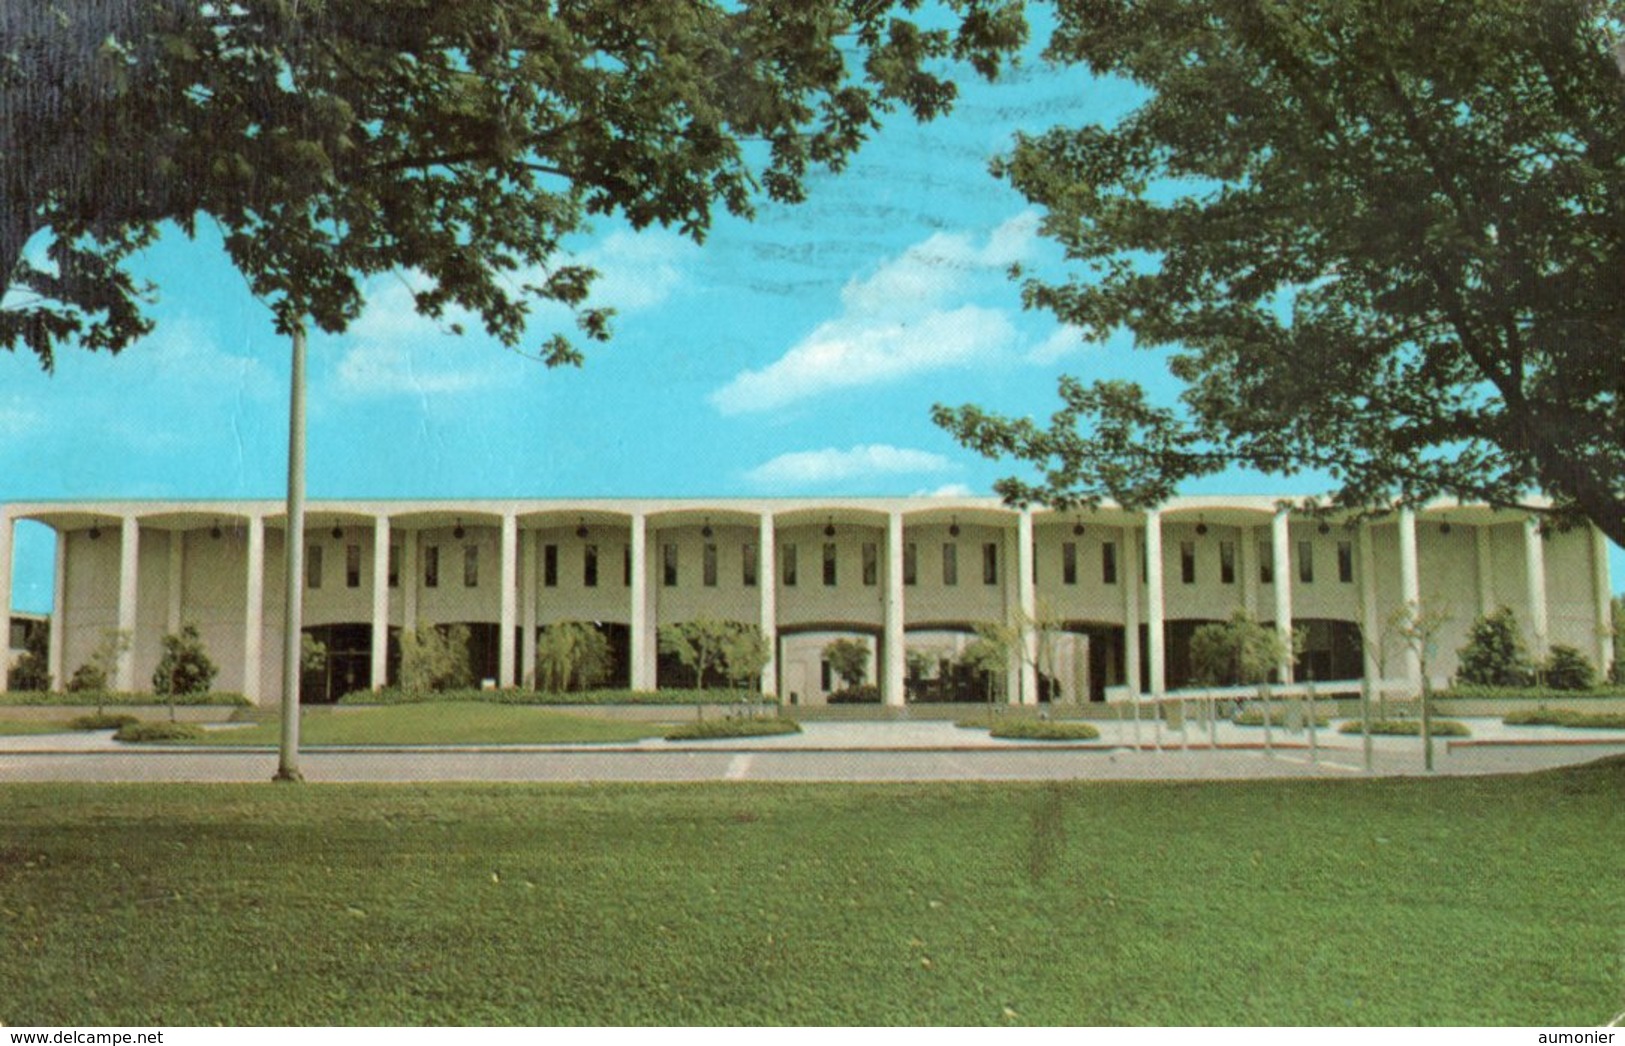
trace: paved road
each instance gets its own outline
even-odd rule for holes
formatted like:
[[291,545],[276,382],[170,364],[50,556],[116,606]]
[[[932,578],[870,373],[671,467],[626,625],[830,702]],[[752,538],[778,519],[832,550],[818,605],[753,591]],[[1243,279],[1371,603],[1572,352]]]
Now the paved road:
[[[1140,730],[1138,747],[1129,724],[1108,724],[1102,743],[1085,746],[1001,742],[942,723],[811,723],[796,737],[676,745],[658,740],[627,746],[574,746],[306,751],[300,767],[310,782],[521,781],[557,782],[822,781],[1227,779],[1310,776],[1352,778],[1367,776],[1360,739],[1324,733],[1312,752],[1305,734],[1276,733],[1273,752],[1260,750],[1261,732],[1230,727],[1217,733],[1219,748],[1208,748],[1206,734],[1165,732],[1158,738],[1148,727]],[[263,751],[129,750],[95,734],[0,738],[0,781],[266,781],[276,768],[276,755]],[[1625,736],[1540,729],[1517,731],[1487,721],[1475,724],[1472,744],[1436,742],[1435,772],[1448,775],[1524,772],[1625,753]],[[1373,774],[1423,774],[1421,746],[1416,739],[1383,738],[1373,741]]]

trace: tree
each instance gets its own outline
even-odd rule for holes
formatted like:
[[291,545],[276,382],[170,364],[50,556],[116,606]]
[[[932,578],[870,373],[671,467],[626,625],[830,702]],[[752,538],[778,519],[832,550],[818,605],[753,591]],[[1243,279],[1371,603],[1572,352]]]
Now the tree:
[[1543,667],[1542,673],[1547,686],[1557,690],[1583,691],[1593,689],[1597,681],[1596,670],[1583,653],[1575,647],[1564,644],[1554,644]]
[[1533,666],[1523,642],[1512,609],[1502,606],[1489,614],[1478,617],[1470,627],[1467,644],[1458,650],[1458,664],[1457,679],[1463,683],[1491,686],[1516,687],[1528,685],[1533,677]]
[[131,633],[127,630],[107,629],[86,662],[77,667],[65,688],[70,692],[94,692],[97,697],[97,715],[102,715],[104,699],[111,679],[116,675],[119,658],[130,648],[132,641]]
[[842,682],[845,687],[849,689],[861,686],[867,678],[870,655],[870,649],[866,643],[845,636],[831,641],[822,648],[821,656],[829,665],[831,670]]
[[[149,0],[72,4],[43,1],[0,5],[0,296],[20,294],[0,315],[0,347],[27,346],[48,370],[61,342],[117,351],[151,328],[142,308],[149,296],[125,265],[169,221],[191,236],[201,218],[218,226],[232,261],[290,334],[307,323],[340,332],[360,311],[365,276],[400,269],[418,274],[418,311],[437,318],[460,306],[508,345],[520,341],[531,305],[551,301],[573,309],[587,338],[605,337],[607,313],[584,307],[592,272],[567,261],[562,242],[594,214],[620,213],[634,228],[668,224],[702,240],[717,208],[749,216],[755,195],[798,202],[812,166],[839,170],[886,113],[901,107],[927,120],[951,107],[955,85],[935,70],[942,58],[964,58],[989,77],[1026,35],[1020,5],[1012,0],[953,0],[953,25],[927,29],[909,17],[915,0],[838,0],[654,3],[589,0],[559,6],[526,0],[241,0],[228,4]],[[536,350],[550,364],[579,361],[577,348],[555,333]],[[44,256],[25,257],[25,247],[48,229]]]
[[465,688],[473,684],[469,649],[470,631],[466,625],[435,626],[420,622],[415,629],[403,629],[400,636],[401,654],[400,676],[402,689],[410,693],[423,693]]
[[[753,627],[739,622],[700,617],[683,622],[660,626],[657,635],[658,651],[677,659],[680,664],[694,671],[697,689],[705,689],[707,672],[717,669],[732,678],[736,678],[729,669],[728,654],[739,641],[739,634]],[[745,651],[739,650],[735,656],[743,656]]]
[[771,647],[756,625],[735,622],[733,632],[724,639],[721,648],[722,672],[733,686],[754,690],[759,688],[762,674],[771,658]]
[[171,720],[175,719],[175,696],[208,692],[219,669],[206,654],[196,625],[184,624],[179,633],[165,635],[162,639],[162,653],[152,679],[153,693],[167,696]]
[[1002,689],[1002,678],[1009,664],[1010,654],[1010,633],[1002,626],[987,621],[975,626],[976,637],[960,651],[957,660],[959,666],[981,682],[990,713],[997,693]]
[[1278,631],[1259,623],[1246,610],[1237,610],[1227,622],[1203,624],[1193,632],[1190,648],[1193,675],[1198,682],[1210,685],[1262,684],[1287,659],[1288,651]]
[[1069,279],[1026,281],[1024,297],[1097,342],[1125,329],[1141,348],[1168,349],[1171,374],[1185,387],[1178,408],[1157,404],[1133,382],[1061,380],[1061,407],[1046,426],[969,407],[936,407],[935,418],[969,448],[1033,462],[1042,478],[998,484],[1007,500],[1067,506],[1112,498],[1132,507],[1162,502],[1182,480],[1243,464],[1275,475],[1316,468],[1332,476],[1338,503],[1359,508],[1444,494],[1504,507],[1525,503],[1535,487],[1552,495],[1554,523],[1586,518],[1625,544],[1625,388],[1618,363],[1625,345],[1625,84],[1614,53],[1625,23],[1617,3],[1576,0],[1435,3],[1431,0],[1326,0],[1297,4],[1230,3],[1219,0],[1063,1],[1050,56],[1142,85],[1151,96],[1119,122],[1023,136],[995,169],[1043,211],[1042,227],[1079,267]]
[[600,630],[590,623],[577,621],[562,621],[549,626],[542,631],[537,647],[536,664],[536,680],[538,689],[556,692],[567,691],[577,687],[586,688],[600,684],[607,676],[612,662],[608,640]]

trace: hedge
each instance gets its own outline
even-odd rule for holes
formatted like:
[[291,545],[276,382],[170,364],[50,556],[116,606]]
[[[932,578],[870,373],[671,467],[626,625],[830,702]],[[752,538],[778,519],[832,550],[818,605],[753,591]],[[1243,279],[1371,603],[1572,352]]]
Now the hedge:
[[0,694],[0,706],[59,706],[76,707],[117,706],[165,706],[172,703],[177,706],[249,706],[253,703],[241,693],[218,691],[169,695],[159,695],[149,692],[103,691],[19,691]]
[[1541,708],[1515,711],[1503,717],[1503,723],[1507,725],[1548,725],[1572,728],[1590,728],[1625,729],[1625,713],[1603,713]]
[[137,716],[104,712],[99,714],[95,713],[79,716],[69,721],[68,725],[73,731],[89,731],[109,729],[116,730],[139,721]]
[[1058,721],[1015,716],[1001,718],[990,726],[986,720],[963,720],[956,722],[956,726],[963,728],[987,728],[991,737],[1005,739],[1030,740],[1097,740],[1100,736],[1098,729],[1089,723],[1073,720]]
[[127,724],[119,728],[113,739],[118,741],[139,743],[144,742],[185,741],[201,739],[204,735],[202,728],[193,723],[159,721],[157,722],[136,722]]
[[517,688],[497,689],[459,689],[443,691],[405,691],[394,687],[376,691],[358,691],[341,696],[339,705],[377,705],[467,701],[503,704],[610,706],[614,705],[777,704],[776,700],[754,691],[725,689],[640,691],[628,689],[605,689],[565,692],[549,692]]
[[780,718],[752,718],[730,717],[694,721],[681,724],[669,731],[664,738],[669,741],[753,737],[801,733],[800,725],[792,720]]
[[1463,684],[1459,684],[1432,693],[1433,699],[1502,699],[1525,700],[1566,700],[1578,698],[1625,698],[1625,685],[1605,684],[1586,690],[1562,690],[1550,687],[1503,687]]
[[[1231,718],[1233,725],[1247,727],[1262,727],[1265,721],[1263,711],[1258,709],[1247,709]],[[1283,709],[1276,708],[1271,711],[1269,725],[1273,727],[1284,727],[1288,725],[1289,713]],[[1314,721],[1316,728],[1327,728],[1331,722],[1327,716],[1317,714]],[[1297,717],[1300,725],[1305,725],[1301,714]]]
[[[1421,719],[1373,719],[1370,726],[1370,733],[1374,735],[1395,736],[1421,736]],[[1471,734],[1466,725],[1458,721],[1438,718],[1430,723],[1431,736],[1467,737]],[[1356,719],[1343,722],[1338,729],[1342,734],[1362,734],[1361,721]]]

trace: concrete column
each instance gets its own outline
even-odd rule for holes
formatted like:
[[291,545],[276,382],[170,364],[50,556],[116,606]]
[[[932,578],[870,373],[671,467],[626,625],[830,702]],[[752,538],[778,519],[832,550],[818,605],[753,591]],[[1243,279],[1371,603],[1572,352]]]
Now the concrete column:
[[629,632],[632,690],[654,691],[657,681],[655,669],[656,625],[648,611],[647,558],[647,522],[643,512],[634,512],[630,524],[631,576],[629,618]]
[[1237,529],[1237,549],[1236,566],[1241,584],[1241,606],[1251,617],[1258,617],[1258,599],[1259,585],[1256,559],[1257,529],[1250,526],[1242,526]]
[[1547,605],[1543,539],[1538,518],[1531,516],[1524,521],[1524,541],[1528,614],[1531,633],[1531,654],[1538,660],[1544,659],[1548,652],[1549,627]]
[[1386,671],[1385,659],[1379,656],[1379,644],[1381,640],[1372,534],[1370,522],[1362,522],[1358,528],[1359,586],[1363,656],[1363,672],[1375,685],[1383,678]]
[[1615,657],[1612,623],[1611,583],[1608,559],[1609,549],[1607,539],[1597,527],[1588,526],[1591,542],[1592,583],[1594,600],[1596,637],[1596,666],[1600,676],[1607,677]]
[[888,514],[886,550],[887,554],[886,593],[884,608],[884,634],[885,662],[882,683],[882,700],[886,705],[899,706],[905,705],[906,653],[903,570],[904,539],[904,523],[902,513],[897,510]]
[[499,580],[500,607],[499,611],[498,686],[505,689],[515,687],[515,633],[517,625],[518,551],[517,516],[510,512],[502,516]]
[[166,620],[166,632],[177,635],[183,623],[183,592],[185,535],[184,531],[169,531],[168,536]]
[[770,697],[777,694],[777,641],[776,594],[777,585],[775,528],[772,514],[764,511],[759,518],[757,578],[760,594],[759,626],[768,651],[768,659],[763,668],[760,682],[762,693]]
[[[1407,615],[1413,622],[1422,610],[1420,593],[1416,519],[1414,511],[1408,507],[1402,507],[1399,512],[1398,536],[1401,571],[1401,593]],[[1407,641],[1405,645],[1405,672],[1407,682],[1414,687],[1421,687],[1421,653],[1413,642]]]
[[242,694],[257,705],[261,697],[263,629],[264,542],[264,519],[258,515],[249,517],[248,522],[245,586],[245,614]]
[[538,544],[540,537],[539,532],[533,532],[521,539],[521,565],[519,599],[521,638],[521,668],[520,677],[523,687],[534,688],[537,651]]
[[1126,526],[1121,529],[1122,539],[1122,556],[1119,563],[1119,580],[1123,587],[1125,631],[1125,673],[1127,686],[1132,694],[1140,695],[1142,670],[1139,635],[1141,621],[1139,555],[1138,535],[1134,527]]
[[1278,667],[1278,677],[1283,684],[1293,682],[1293,655],[1292,562],[1290,530],[1290,512],[1282,507],[1274,515],[1271,526],[1272,547],[1271,551],[1274,582],[1274,613],[1276,630],[1284,648],[1283,661]]
[[1486,616],[1497,609],[1497,603],[1494,578],[1491,528],[1487,525],[1479,525],[1474,527],[1475,535],[1475,572],[1477,585],[1478,611],[1479,616]]
[[1165,633],[1162,538],[1160,510],[1147,511],[1145,522],[1146,562],[1147,568],[1146,581],[1149,675],[1151,696],[1160,700],[1166,694]]
[[413,630],[417,626],[420,579],[418,570],[420,533],[414,530],[402,530],[402,550],[401,569],[403,596],[403,630]]
[[1033,577],[1033,519],[1031,509],[1022,509],[1018,516],[1017,539],[1017,554],[1014,558],[1020,609],[1025,623],[1022,634],[1022,642],[1025,648],[1021,666],[1021,703],[1035,705],[1038,701],[1038,675],[1035,663],[1039,646],[1036,588]]
[[119,654],[115,675],[114,688],[121,691],[133,691],[135,687],[135,661],[138,585],[139,524],[135,517],[127,516],[122,519],[121,530],[119,590],[117,629],[129,638],[128,646]]
[[[13,554],[15,519],[9,515],[0,515],[0,608],[3,612],[5,628],[7,659],[6,665],[0,665],[0,669],[9,667],[10,621],[12,608]],[[9,686],[8,671],[0,670],[0,693],[5,692]],[[53,626],[52,641],[56,640],[56,631]]]
[[384,688],[387,682],[387,647],[389,616],[388,559],[391,536],[390,522],[387,516],[375,516],[373,531],[373,576],[371,618],[371,655],[370,659],[371,689],[377,691]]
[[48,670],[52,687],[65,688],[66,680],[63,670],[65,643],[64,633],[67,592],[67,554],[68,532],[60,529],[56,534],[53,579],[53,599],[48,642]]

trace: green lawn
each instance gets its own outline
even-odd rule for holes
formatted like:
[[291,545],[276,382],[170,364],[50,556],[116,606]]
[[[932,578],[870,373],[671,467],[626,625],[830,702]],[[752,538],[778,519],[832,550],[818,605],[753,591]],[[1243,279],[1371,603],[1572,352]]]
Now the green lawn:
[[70,732],[70,728],[65,721],[55,720],[20,720],[0,718],[0,735],[37,735]]
[[1619,971],[1625,760],[1527,778],[1045,785],[327,786],[0,785],[0,1022],[10,1025],[764,1023],[1492,1024],[1594,1026],[1625,1008]]
[[[461,702],[394,705],[343,710],[307,710],[302,720],[300,745],[521,744],[634,741],[663,734],[665,727],[659,724],[617,721],[532,707]],[[280,723],[272,721],[248,727],[209,731],[200,744],[277,746],[280,736]]]

